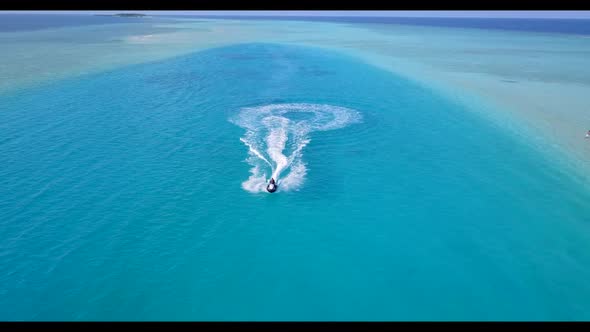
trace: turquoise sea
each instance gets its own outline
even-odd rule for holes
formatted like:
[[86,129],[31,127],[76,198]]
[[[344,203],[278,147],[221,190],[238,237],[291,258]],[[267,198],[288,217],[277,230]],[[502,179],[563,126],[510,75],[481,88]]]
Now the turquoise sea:
[[[469,110],[478,104],[464,105],[434,89],[341,52],[314,47],[262,41],[236,43],[70,77],[8,91],[0,95],[0,320],[573,320],[590,320],[590,190],[564,169],[504,129]],[[278,178],[279,190],[271,195],[263,187],[272,175]]]

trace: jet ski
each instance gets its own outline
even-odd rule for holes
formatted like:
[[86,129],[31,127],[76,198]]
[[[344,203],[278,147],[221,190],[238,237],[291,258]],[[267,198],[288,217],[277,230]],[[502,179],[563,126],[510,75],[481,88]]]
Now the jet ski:
[[270,181],[266,188],[268,192],[272,193],[276,191],[277,190],[277,186],[273,177]]

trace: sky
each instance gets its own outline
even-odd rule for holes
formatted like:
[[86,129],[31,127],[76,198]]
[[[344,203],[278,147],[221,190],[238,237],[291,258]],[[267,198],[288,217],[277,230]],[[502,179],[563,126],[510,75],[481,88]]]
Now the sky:
[[394,11],[336,11],[332,10],[318,11],[308,11],[304,10],[298,11],[267,11],[253,10],[249,11],[243,10],[205,11],[154,11],[131,10],[127,11],[24,11],[4,11],[1,13],[48,13],[61,14],[100,13],[107,14],[111,13],[130,12],[152,15],[224,15],[232,16],[235,15],[245,15],[260,16],[264,15],[283,16],[368,16],[415,17],[473,17],[496,18],[571,18],[573,19],[590,18],[590,11],[507,11],[447,11],[443,10],[435,11],[430,10],[410,11],[406,10]]

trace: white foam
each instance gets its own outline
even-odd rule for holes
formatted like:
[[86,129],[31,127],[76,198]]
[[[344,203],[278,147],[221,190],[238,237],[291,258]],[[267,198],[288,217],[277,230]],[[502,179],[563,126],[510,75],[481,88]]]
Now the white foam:
[[255,166],[250,170],[251,174],[247,181],[244,181],[242,184],[243,189],[250,192],[261,192],[265,191],[266,185],[266,175],[260,172],[259,166]]
[[268,165],[272,167],[272,164],[254,147],[250,144],[248,140],[244,138],[240,138],[241,141],[249,147],[249,152],[259,158],[266,162]]
[[[322,131],[338,129],[359,121],[361,117],[360,113],[352,109],[329,105],[299,103],[301,104],[274,104],[257,107],[243,108],[236,117],[230,120],[246,130],[246,134],[240,139],[249,149],[249,157],[246,161],[253,166],[250,170],[251,176],[241,184],[245,190],[252,192],[264,192],[268,181],[266,169],[277,182],[279,192],[298,189],[301,185],[307,172],[306,166],[302,159],[303,148],[310,142],[309,133],[316,131]],[[310,116],[300,119],[288,117],[291,113],[297,116],[307,112]],[[286,173],[283,178],[282,173]],[[285,151],[286,147],[289,151]]]

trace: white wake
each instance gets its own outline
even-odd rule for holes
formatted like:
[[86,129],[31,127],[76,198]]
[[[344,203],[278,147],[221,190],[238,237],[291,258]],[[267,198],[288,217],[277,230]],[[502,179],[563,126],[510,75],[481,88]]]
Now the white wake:
[[231,121],[246,130],[246,134],[240,139],[249,149],[247,162],[252,166],[250,170],[251,176],[241,184],[245,190],[252,192],[265,192],[267,183],[272,176],[276,181],[280,192],[299,188],[303,182],[307,171],[306,166],[302,159],[303,148],[310,142],[309,133],[316,131],[322,131],[338,129],[359,121],[361,117],[360,113],[352,109],[328,105],[297,103],[299,104],[273,104],[264,106],[243,108]]

